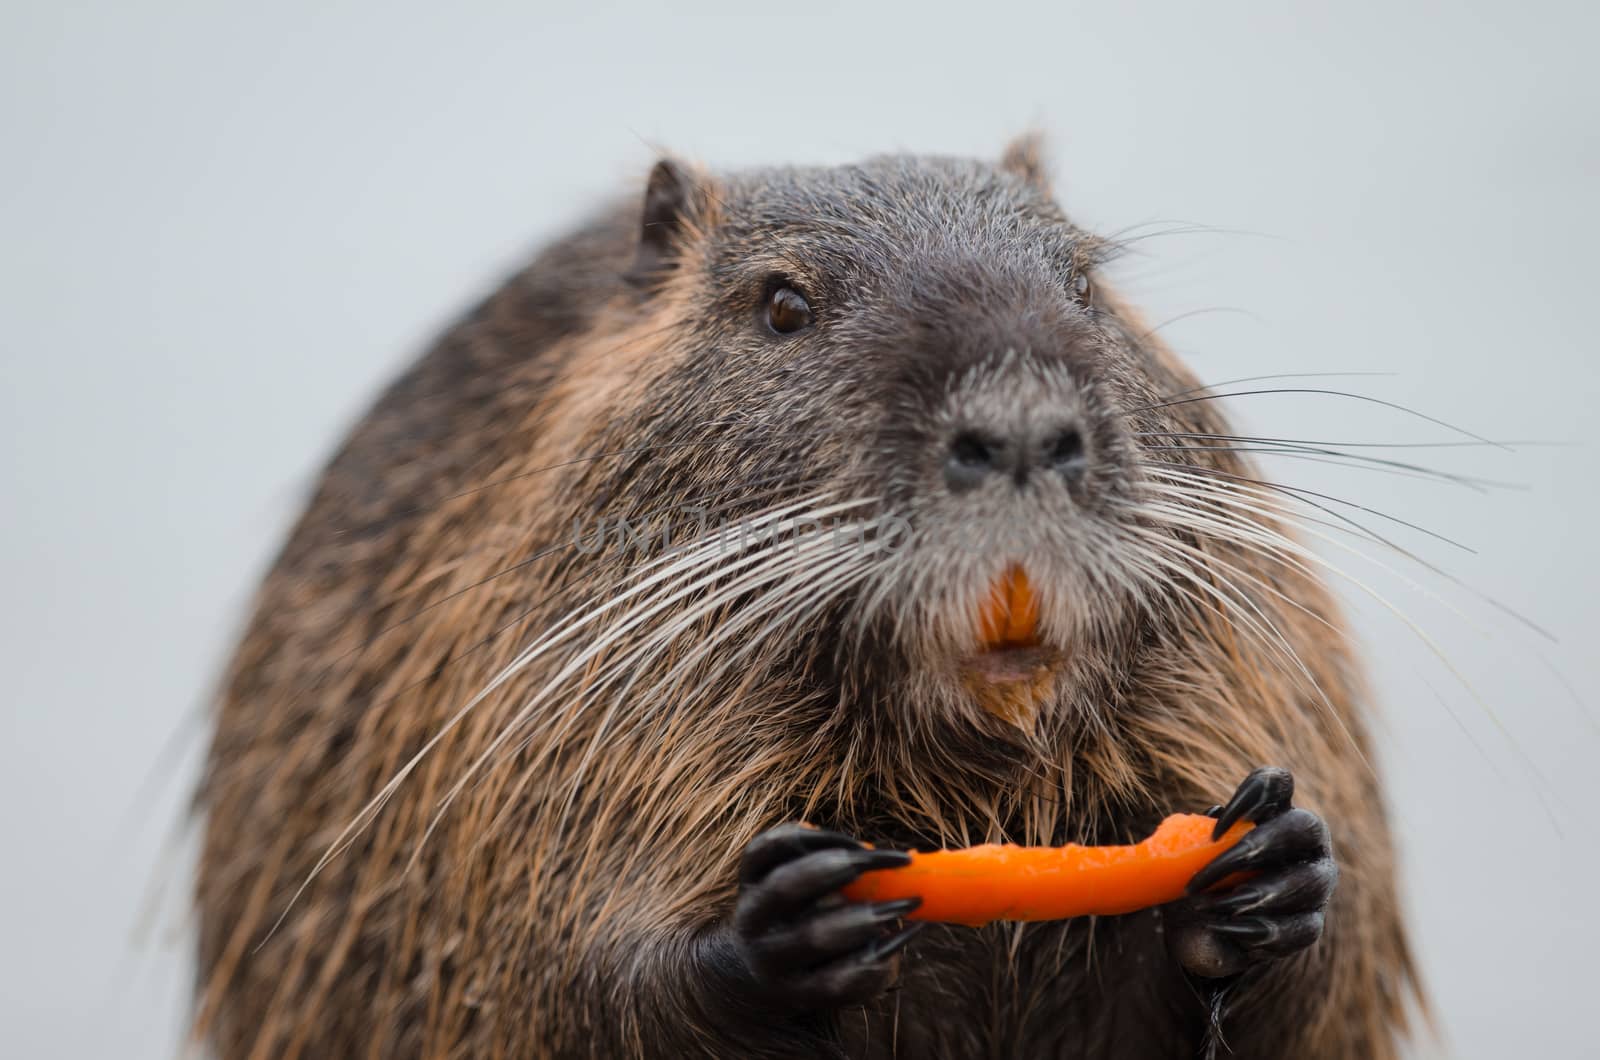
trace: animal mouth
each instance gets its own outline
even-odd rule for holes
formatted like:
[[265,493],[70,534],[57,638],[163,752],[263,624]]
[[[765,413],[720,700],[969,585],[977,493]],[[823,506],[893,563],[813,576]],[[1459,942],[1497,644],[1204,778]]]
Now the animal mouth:
[[1062,652],[1042,642],[1039,627],[1039,599],[1021,564],[1011,564],[995,581],[979,610],[979,650],[961,660],[959,668],[963,682],[984,709],[1010,723],[1021,725],[1030,720],[1039,702],[1049,692]]
[[971,680],[993,685],[1002,685],[1031,683],[1048,674],[1060,659],[1060,653],[1052,648],[1041,646],[1018,646],[985,649],[963,660],[962,673]]

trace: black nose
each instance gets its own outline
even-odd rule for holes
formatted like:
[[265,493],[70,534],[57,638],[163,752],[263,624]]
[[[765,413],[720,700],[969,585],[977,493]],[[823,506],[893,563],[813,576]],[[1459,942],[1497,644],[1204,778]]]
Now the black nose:
[[1080,477],[1088,464],[1082,431],[1074,424],[1065,424],[1041,433],[1005,432],[968,428],[956,432],[950,440],[944,466],[945,481],[952,491],[963,492],[994,478],[1009,477],[1019,486],[1025,485],[1033,473],[1055,473],[1072,480]]

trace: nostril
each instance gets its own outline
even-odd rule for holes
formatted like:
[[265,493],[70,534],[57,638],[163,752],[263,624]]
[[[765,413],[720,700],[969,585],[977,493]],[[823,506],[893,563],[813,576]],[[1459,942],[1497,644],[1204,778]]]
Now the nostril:
[[1001,457],[1001,446],[972,431],[963,431],[952,438],[945,463],[945,479],[952,490],[960,491],[976,487],[995,469]]
[[1086,464],[1085,445],[1081,432],[1075,427],[1067,427],[1060,430],[1046,442],[1045,451],[1047,460],[1052,467],[1066,473],[1076,473],[1081,471]]
[[991,477],[1011,477],[1019,488],[1025,486],[1031,473],[1054,470],[1071,479],[1080,477],[1087,465],[1085,437],[1076,425],[1067,425],[1019,444],[1001,435],[969,429],[960,431],[950,439],[944,461],[944,479],[951,490],[961,492],[978,487]]
[[994,448],[976,433],[968,431],[958,434],[951,444],[950,455],[952,460],[966,467],[977,469],[985,469],[993,466],[995,458]]

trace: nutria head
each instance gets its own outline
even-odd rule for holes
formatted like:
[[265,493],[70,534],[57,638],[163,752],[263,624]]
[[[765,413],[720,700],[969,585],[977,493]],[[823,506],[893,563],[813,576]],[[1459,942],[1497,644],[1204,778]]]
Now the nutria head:
[[[761,560],[732,533],[721,552],[708,547],[694,569],[709,575],[720,563],[746,584],[699,610],[727,625],[695,633],[703,666],[735,656],[740,677],[761,666],[854,714],[887,714],[898,727],[961,726],[1022,736],[1102,699],[1170,581],[1173,562],[1141,487],[1167,459],[1145,460],[1147,438],[1217,429],[1207,405],[1165,403],[1195,385],[1105,288],[1098,268],[1117,247],[1077,227],[1053,199],[1030,149],[1012,150],[1002,164],[894,155],[836,168],[758,170],[715,179],[663,160],[650,177],[628,291],[613,308],[623,327],[571,364],[571,371],[611,378],[574,452],[625,454],[575,465],[559,493],[600,552],[605,510],[648,511],[689,550],[719,525],[778,517],[780,536],[810,532],[803,556],[784,548]],[[643,553],[638,538],[613,543],[633,567],[664,555],[658,534]],[[602,597],[630,583],[596,579],[591,564],[579,580]],[[595,361],[606,357],[628,365],[614,374]]]

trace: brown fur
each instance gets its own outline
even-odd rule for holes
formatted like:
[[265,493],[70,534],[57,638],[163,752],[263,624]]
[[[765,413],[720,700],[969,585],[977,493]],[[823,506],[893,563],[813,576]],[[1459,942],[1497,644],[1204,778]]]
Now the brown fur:
[[[692,499],[742,515],[807,494],[793,467],[830,466],[831,485],[869,478],[838,434],[738,362],[710,383],[693,374],[709,288],[726,255],[804,253],[782,230],[739,234],[742,194],[735,183],[708,191],[660,288],[646,294],[623,282],[637,239],[631,202],[551,248],[461,322],[379,401],[333,462],[261,593],[225,686],[202,802],[208,818],[198,889],[202,921],[198,1033],[220,1057],[745,1054],[655,968],[731,904],[738,853],[763,828],[802,817],[881,843],[1128,841],[1168,812],[1221,802],[1252,766],[1275,762],[1295,771],[1300,801],[1330,821],[1343,875],[1321,943],[1276,965],[1229,1001],[1224,1036],[1238,1057],[1391,1057],[1415,976],[1396,902],[1393,855],[1361,710],[1366,695],[1327,590],[1293,563],[1196,532],[1171,539],[1207,561],[1169,578],[1198,585],[1236,568],[1261,580],[1243,591],[1304,663],[1312,680],[1197,587],[1127,607],[1088,634],[1055,703],[1026,734],[956,705],[940,712],[877,693],[814,640],[760,650],[734,674],[694,661],[664,687],[649,685],[739,612],[737,598],[653,658],[643,707],[602,684],[604,657],[592,660],[535,714],[536,736],[497,744],[533,693],[574,656],[557,649],[451,721],[523,647],[571,613],[615,594],[633,557],[568,549],[574,515],[658,509]],[[906,953],[903,989],[878,1006],[839,1017],[838,1042],[852,1055],[1165,1055],[1207,1020],[1200,1002],[1150,986],[1151,1030],[1137,1024],[1139,984],[1171,981],[1142,947],[1160,912],[1092,923],[933,930]],[[1102,381],[1132,426],[1178,432],[1226,432],[1212,401],[1130,413],[1198,384],[1126,307],[1101,299],[1141,356]],[[1237,475],[1255,474],[1236,454],[1214,451],[1171,458]],[[1023,185],[1040,181],[1036,147],[1012,152]],[[379,808],[370,803],[426,747],[427,752]],[[748,395],[740,408],[718,405],[719,385]]]

